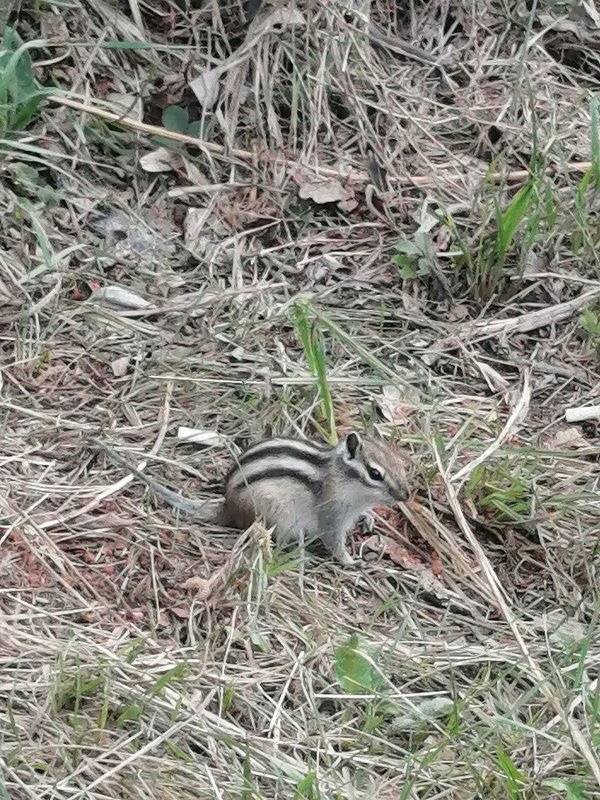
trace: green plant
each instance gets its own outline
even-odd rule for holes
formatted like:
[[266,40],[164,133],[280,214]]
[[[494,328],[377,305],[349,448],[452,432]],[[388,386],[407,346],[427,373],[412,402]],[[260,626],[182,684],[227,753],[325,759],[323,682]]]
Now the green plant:
[[190,121],[188,111],[182,107],[177,105],[172,105],[164,109],[162,115],[162,124],[167,130],[195,137],[199,137],[200,133],[200,121]]
[[294,321],[297,333],[301,341],[308,366],[316,379],[319,393],[321,412],[327,427],[330,444],[337,444],[337,437],[335,421],[335,413],[330,389],[328,381],[324,340],[316,325],[315,319],[309,319],[309,309],[303,304],[297,304],[294,311]]
[[393,263],[399,267],[401,276],[406,280],[428,275],[431,273],[431,263],[429,251],[430,236],[423,231],[418,230],[413,234],[412,238],[403,240],[396,245],[397,255],[393,257]]
[[42,99],[50,90],[41,88],[34,77],[29,50],[41,44],[38,40],[24,44],[12,27],[7,27],[4,32],[0,54],[0,130],[5,134],[23,130],[35,119]]
[[591,164],[581,179],[578,185],[575,200],[575,216],[577,227],[572,239],[573,252],[577,254],[587,241],[589,248],[594,253],[598,237],[596,224],[596,236],[591,235],[594,227],[590,223],[590,214],[589,209],[592,205],[589,201],[590,192],[595,193],[600,189],[600,145],[599,122],[599,106],[597,97],[592,96],[590,100],[590,112]]
[[580,318],[580,325],[587,332],[592,347],[597,357],[600,357],[600,306],[590,307],[585,309]]
[[474,470],[470,477],[466,487],[466,493],[480,509],[486,512],[493,519],[499,522],[510,522],[519,523],[529,520],[531,516],[531,488],[527,479],[517,473],[514,467],[505,462],[494,466],[481,465]]
[[[473,295],[486,302],[504,288],[508,277],[515,269],[508,267],[508,261],[511,254],[517,232],[521,229],[525,229],[520,255],[518,259],[519,271],[522,273],[527,255],[535,241],[544,216],[539,198],[539,180],[533,171],[527,182],[515,195],[505,208],[501,209],[498,189],[494,186],[492,194],[483,201],[481,220],[474,245],[461,236],[453,219],[448,216],[446,222],[460,250],[460,255],[454,259],[455,268],[466,270],[468,282]],[[546,195],[544,209],[547,207],[548,199]]]
[[543,786],[563,792],[564,800],[588,800],[588,795],[583,793],[583,784],[578,781],[568,781],[561,778],[549,778],[543,782]]
[[380,691],[382,684],[381,676],[370,659],[361,651],[359,638],[358,634],[352,634],[346,643],[335,650],[335,659],[336,675],[343,692],[350,694],[364,694]]
[[498,746],[498,763],[506,779],[505,787],[507,791],[510,800],[520,800],[523,796],[522,791],[525,787],[527,782],[525,777],[517,768],[512,759],[501,746]]
[[320,800],[321,795],[318,789],[318,784],[316,774],[311,771],[297,783],[294,795],[294,800]]

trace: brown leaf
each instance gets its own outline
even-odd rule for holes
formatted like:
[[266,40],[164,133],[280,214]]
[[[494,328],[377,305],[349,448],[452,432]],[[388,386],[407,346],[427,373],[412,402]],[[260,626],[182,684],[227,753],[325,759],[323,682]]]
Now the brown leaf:
[[558,430],[548,442],[546,446],[550,449],[585,449],[589,447],[589,443],[578,428],[572,427],[566,427]]
[[381,537],[383,540],[383,553],[388,557],[396,564],[406,569],[413,570],[421,570],[424,566],[421,560],[409,552],[407,548],[388,537]]
[[173,170],[176,162],[180,162],[180,157],[176,154],[163,147],[161,147],[143,155],[140,159],[139,163],[143,170],[150,173],[158,173],[169,172]]
[[349,191],[335,178],[329,178],[325,179],[320,179],[304,180],[299,183],[299,195],[301,199],[310,199],[318,204],[337,203],[348,201],[353,199],[353,194]]
[[385,385],[382,390],[382,394],[375,399],[382,414],[387,421],[394,424],[405,423],[414,410],[406,401],[406,395],[393,385]]
[[230,564],[228,562],[222,567],[209,579],[205,579],[198,576],[193,576],[188,579],[182,584],[182,588],[187,589],[196,590],[195,599],[206,601],[210,598],[217,589],[222,588],[226,582],[230,569]]

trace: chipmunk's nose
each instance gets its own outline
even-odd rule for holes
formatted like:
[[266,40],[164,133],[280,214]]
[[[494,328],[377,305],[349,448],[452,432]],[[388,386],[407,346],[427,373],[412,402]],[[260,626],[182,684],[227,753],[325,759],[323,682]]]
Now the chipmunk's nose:
[[400,502],[405,502],[410,498],[410,493],[407,486],[400,486],[395,489],[394,494],[394,499]]

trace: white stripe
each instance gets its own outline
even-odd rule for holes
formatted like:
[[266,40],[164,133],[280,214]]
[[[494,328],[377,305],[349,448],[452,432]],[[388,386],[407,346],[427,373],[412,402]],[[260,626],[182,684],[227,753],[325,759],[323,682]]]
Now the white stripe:
[[[322,479],[323,475],[323,469],[299,458],[283,458],[274,456],[261,458],[244,465],[234,472],[230,479],[229,484],[230,488],[238,488],[244,485],[248,481],[254,479],[262,473],[274,469],[284,469],[289,470],[310,481],[318,481]],[[278,480],[277,478],[271,478],[271,480]]]
[[277,438],[258,443],[252,446],[242,454],[243,456],[262,452],[263,450],[276,449],[282,447],[294,448],[298,452],[300,459],[303,453],[317,456],[327,456],[333,449],[325,446],[322,448],[308,441],[282,438]]

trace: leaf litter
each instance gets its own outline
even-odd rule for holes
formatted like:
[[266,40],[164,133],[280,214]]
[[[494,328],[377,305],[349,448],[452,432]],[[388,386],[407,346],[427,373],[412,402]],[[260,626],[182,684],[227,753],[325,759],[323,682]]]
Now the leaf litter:
[[[580,2],[565,15],[523,4],[510,19],[495,0],[473,15],[457,4],[322,3],[248,4],[249,27],[238,4],[200,4],[192,9],[92,2],[44,12],[22,6],[12,16],[27,44],[57,31],[57,45],[31,48],[3,101],[0,267],[3,441],[0,457],[0,657],[5,667],[0,709],[3,737],[3,783],[9,796],[172,797],[438,796],[593,796],[597,789],[595,673],[599,657],[597,425],[580,410],[597,408],[598,344],[589,324],[600,295],[593,235],[598,198],[579,181],[594,165],[594,110],[585,99],[600,74],[594,5]],[[386,515],[371,543],[381,557],[345,571],[314,554],[280,552],[260,525],[247,538],[176,516],[90,446],[97,435],[178,492],[209,497],[244,444],[275,433],[325,437],[320,390],[304,359],[292,310],[298,300],[311,303],[336,425],[376,426],[401,445],[410,461],[415,497],[401,515]],[[63,101],[28,104],[33,70],[42,84],[70,91]],[[503,256],[496,287],[489,290],[490,241]],[[516,205],[510,201],[534,171],[540,184]],[[186,427],[210,436],[200,447],[177,437]],[[132,121],[95,114],[104,101]],[[529,396],[519,409],[524,371],[530,371]],[[197,97],[188,82],[211,75]],[[566,432],[565,409],[578,412]]]

